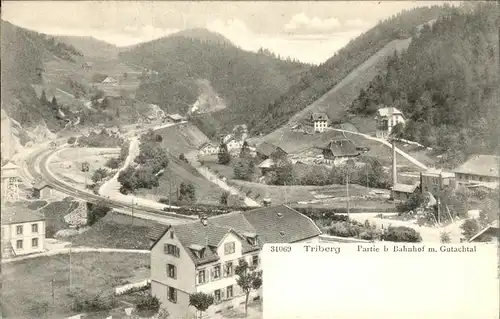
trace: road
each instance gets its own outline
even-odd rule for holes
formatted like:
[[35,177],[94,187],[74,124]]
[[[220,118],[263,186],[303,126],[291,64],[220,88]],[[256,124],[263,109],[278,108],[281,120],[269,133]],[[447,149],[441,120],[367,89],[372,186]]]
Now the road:
[[[341,132],[351,134],[362,136],[367,139],[373,140],[383,144],[389,147],[390,148],[392,148],[392,145],[387,140],[381,139],[365,134],[357,132],[350,131],[339,129],[332,129],[332,130]],[[396,152],[420,168],[426,170],[428,169],[428,167],[414,158],[403,151],[396,147]]]
[[205,166],[203,166],[198,162],[197,157],[197,151],[191,151],[185,155],[188,160],[193,167],[205,178],[218,186],[222,189],[226,191],[230,192],[230,194],[237,195],[244,198],[244,202],[246,206],[253,207],[257,207],[262,206],[258,202],[248,197],[243,193],[238,190],[234,187],[230,186],[212,172]]

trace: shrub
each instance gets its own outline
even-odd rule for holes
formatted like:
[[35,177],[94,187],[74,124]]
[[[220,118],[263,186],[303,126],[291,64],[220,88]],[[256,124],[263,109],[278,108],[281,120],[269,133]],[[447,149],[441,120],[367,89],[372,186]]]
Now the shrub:
[[160,302],[158,298],[149,294],[142,298],[136,306],[136,310],[139,312],[150,312],[154,313],[158,312],[160,306]]
[[120,167],[120,163],[121,164],[119,159],[114,157],[109,159],[108,159],[105,164],[105,166],[112,169],[116,169]]
[[333,236],[346,237],[358,237],[361,231],[360,227],[357,225],[355,225],[348,221],[344,221],[346,222],[334,222],[328,230],[328,233]]
[[106,215],[111,209],[108,207],[102,204],[97,204],[87,203],[87,226],[91,226]]
[[69,144],[74,144],[76,141],[76,137],[70,137],[67,142]]
[[414,229],[409,227],[404,226],[390,227],[382,234],[381,238],[385,241],[400,242],[421,242],[422,240],[419,232]]

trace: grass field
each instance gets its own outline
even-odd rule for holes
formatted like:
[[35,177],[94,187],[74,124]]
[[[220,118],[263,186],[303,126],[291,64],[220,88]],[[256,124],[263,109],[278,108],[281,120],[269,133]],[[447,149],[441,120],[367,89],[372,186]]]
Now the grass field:
[[113,212],[109,212],[106,216],[92,225],[90,229],[83,233],[75,236],[64,239],[73,243],[73,246],[81,246],[101,248],[143,249],[149,249],[149,240],[146,236],[150,229],[155,223],[151,221],[137,218],[132,219],[131,216],[121,214]]
[[[2,266],[2,310],[4,318],[62,318],[77,314],[71,309],[75,298],[69,295],[69,254],[46,257],[42,257],[4,264]],[[116,253],[75,253],[71,255],[72,291],[84,291],[86,295],[94,296],[100,293],[107,294],[112,292],[113,287],[131,282],[147,279],[149,275],[148,269],[150,262],[150,255],[142,254]],[[52,290],[55,294],[52,299]]]
[[219,203],[221,195],[223,191],[217,186],[200,175],[197,170],[190,165],[181,161],[176,157],[170,156],[170,162],[165,172],[159,179],[159,186],[152,189],[141,189],[136,192],[141,196],[155,200],[159,200],[161,198],[168,198],[170,190],[172,202],[177,199],[177,189],[182,182],[187,183],[193,183],[195,190],[197,203],[208,204],[215,204]]
[[186,153],[190,151],[197,150],[201,145],[209,140],[197,127],[191,124],[187,123],[187,124],[178,125],[170,127],[165,128],[157,131],[157,133],[161,135],[163,139],[161,143],[161,147],[167,149],[173,156],[178,157],[182,153]]

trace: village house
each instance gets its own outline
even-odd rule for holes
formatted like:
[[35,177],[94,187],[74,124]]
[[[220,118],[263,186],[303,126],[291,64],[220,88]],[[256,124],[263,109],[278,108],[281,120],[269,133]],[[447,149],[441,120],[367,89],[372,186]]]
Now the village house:
[[405,201],[409,199],[412,194],[416,193],[417,189],[418,189],[419,185],[418,183],[412,185],[397,183],[392,187],[392,196],[394,201]]
[[52,188],[48,184],[42,181],[39,181],[33,185],[33,197],[37,199],[42,199],[49,198],[53,195]]
[[376,122],[376,138],[386,139],[389,137],[394,127],[395,126],[400,123],[405,123],[405,118],[402,112],[397,109],[393,107],[385,107],[378,110],[375,118]]
[[455,175],[454,173],[448,172],[438,169],[432,169],[432,168],[420,173],[420,177],[421,193],[430,192],[433,196],[438,197],[442,196],[446,192],[450,191],[456,188]]
[[500,231],[498,219],[489,225],[484,228],[479,232],[475,235],[469,239],[469,242],[487,242],[497,244],[500,242]]
[[216,146],[210,142],[204,142],[199,148],[199,155],[205,156],[206,155],[213,155],[218,153],[218,146]]
[[1,257],[6,258],[35,253],[44,251],[45,237],[45,219],[42,214],[24,207],[2,207],[1,212],[1,243]]
[[275,165],[274,161],[270,158],[266,159],[258,165],[258,167],[261,171],[261,175],[264,176],[265,176],[270,172],[274,171],[275,169]]
[[101,83],[105,85],[117,85],[118,83],[119,82],[115,79],[109,76],[105,78]]
[[230,152],[235,152],[233,151],[239,152],[243,144],[243,141],[241,140],[236,140],[234,136],[232,136],[224,142],[227,146],[227,147]]
[[[162,307],[166,307],[173,319],[195,314],[195,308],[189,306],[189,295],[200,291],[211,295],[215,298],[215,304],[209,307],[207,314],[208,318],[228,307],[239,307],[245,296],[236,281],[235,269],[240,259],[244,259],[251,265],[259,267],[261,247],[266,243],[297,243],[302,242],[319,243],[320,230],[311,219],[287,206],[268,207],[216,216],[184,224],[174,225],[167,229],[151,248],[151,293],[159,298]],[[260,297],[261,290],[251,294],[251,300]]]
[[330,122],[327,114],[325,113],[313,113],[310,118],[310,120],[313,124],[315,133],[316,132],[324,132],[327,128],[329,126],[329,122]]
[[179,123],[186,120],[186,118],[176,113],[177,114],[168,114],[167,117],[171,122],[175,123]]
[[325,163],[330,164],[338,165],[348,160],[359,156],[362,152],[351,140],[343,138],[339,138],[331,141],[324,147],[319,147],[322,151],[322,153]]
[[267,142],[263,142],[256,147],[256,155],[262,160],[268,159],[272,156],[288,156],[287,152],[285,151],[281,148],[275,145],[271,144]]
[[464,163],[456,169],[454,171],[456,178],[458,183],[466,184],[471,182],[487,184],[495,184],[495,188],[499,182],[499,157],[492,155],[473,155]]

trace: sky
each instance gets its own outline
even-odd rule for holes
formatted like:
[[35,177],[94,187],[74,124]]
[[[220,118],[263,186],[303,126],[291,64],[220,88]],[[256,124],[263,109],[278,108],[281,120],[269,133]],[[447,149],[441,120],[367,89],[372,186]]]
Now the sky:
[[2,18],[16,25],[47,34],[89,36],[120,46],[127,46],[160,38],[187,28],[203,27],[223,35],[235,44],[245,50],[255,51],[263,47],[281,55],[292,57],[304,62],[316,64],[323,62],[358,35],[366,31],[377,23],[405,9],[444,3],[444,1],[350,1],[294,2],[290,1],[264,2],[218,2],[202,1],[198,2],[152,1],[7,1],[2,3]]

